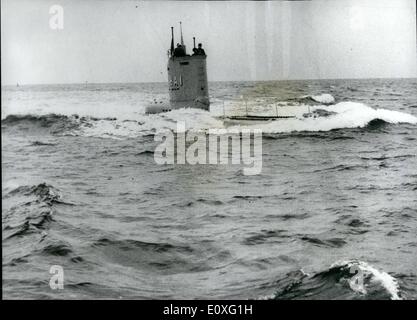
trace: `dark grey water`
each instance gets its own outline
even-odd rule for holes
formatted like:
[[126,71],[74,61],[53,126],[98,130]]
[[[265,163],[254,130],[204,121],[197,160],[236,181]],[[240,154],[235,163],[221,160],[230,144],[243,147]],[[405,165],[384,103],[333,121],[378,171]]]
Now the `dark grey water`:
[[[142,114],[146,101],[165,96],[166,88],[164,84],[124,84],[3,87],[2,118],[2,167],[3,293],[5,298],[136,298],[189,298],[364,299],[417,298],[417,79],[384,80],[291,81],[247,83],[211,83],[212,113],[179,110],[163,115],[147,116]],[[222,113],[222,103],[243,95],[254,103],[266,96],[275,98],[286,112],[292,109],[302,113],[309,108],[321,108],[337,113],[328,117],[290,119],[256,126],[264,130],[262,171],[260,175],[244,176],[240,165],[156,165],[153,154],[156,144],[153,134],[163,127],[171,128],[176,120],[184,120],[190,130],[224,126],[215,115]],[[64,267],[65,290],[51,290],[49,284],[51,264]],[[319,106],[303,96],[325,94],[332,94],[336,101],[331,106]],[[365,282],[359,291],[352,288],[351,266],[361,269]]]

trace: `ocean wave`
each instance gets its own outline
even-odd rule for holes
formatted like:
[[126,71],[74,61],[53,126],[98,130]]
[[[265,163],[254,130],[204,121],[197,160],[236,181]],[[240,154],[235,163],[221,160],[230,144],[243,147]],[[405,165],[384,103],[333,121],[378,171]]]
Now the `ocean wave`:
[[178,244],[163,242],[149,242],[130,239],[113,239],[105,237],[97,240],[92,244],[96,253],[102,255],[103,258],[113,263],[134,268],[143,272],[163,274],[170,274],[206,271],[216,267],[224,261],[224,259],[230,257],[229,251],[223,250],[213,247],[202,246],[197,249],[187,244]]
[[[10,127],[23,126],[27,129],[31,124],[32,128],[47,128],[51,134],[120,139],[133,138],[144,136],[152,136],[164,130],[176,131],[178,122],[184,122],[186,130],[196,132],[208,132],[206,130],[226,128],[225,123],[221,117],[207,111],[195,109],[179,109],[167,113],[151,115],[138,114],[132,119],[81,117],[77,115],[68,116],[52,114],[39,116],[29,115],[10,115],[2,120],[2,127]],[[417,124],[417,117],[403,112],[384,109],[375,109],[361,103],[353,102],[341,102],[336,104],[311,106],[304,105],[280,107],[280,114],[293,115],[295,118],[283,119],[261,123],[257,122],[251,123],[235,123],[227,127],[233,129],[261,129],[264,134],[308,132],[324,132],[338,129],[357,128],[379,128],[389,124]],[[330,101],[330,97],[324,96],[322,100]]]
[[246,245],[250,245],[248,246],[263,244],[267,242],[273,241],[276,242],[281,242],[285,239],[289,238],[290,237],[286,232],[286,230],[262,230],[259,232],[255,233],[252,235],[244,239],[243,244]]
[[40,233],[47,229],[49,224],[53,221],[53,217],[55,210],[55,205],[72,205],[62,201],[60,192],[54,187],[45,183],[31,186],[20,186],[10,191],[3,195],[3,200],[9,205],[4,208],[2,219],[3,231],[3,238],[4,240],[19,236],[24,236],[35,232]]
[[30,143],[31,146],[56,146],[57,144],[55,143],[45,142],[37,140],[34,141]]
[[326,270],[310,275],[306,274],[302,270],[291,272],[284,278],[277,281],[275,285],[277,288],[274,294],[264,298],[269,299],[316,299],[374,299],[378,300],[383,299],[400,300],[404,298],[400,289],[397,279],[391,275],[374,267],[367,263],[359,260],[337,261]]
[[[43,247],[41,251],[43,254],[57,256],[67,256],[73,253],[73,252],[69,244],[62,242],[57,242],[51,243],[48,244]],[[79,257],[78,257],[79,258],[75,260],[79,262],[83,259]]]
[[[60,200],[61,199],[61,195],[58,189],[46,183],[41,183],[36,185],[25,185],[19,186],[8,192],[3,196],[3,199],[6,199],[12,196],[20,195],[29,196],[35,196],[38,202],[41,202],[49,204],[58,203],[65,203]],[[64,204],[69,204],[68,202]]]
[[335,102],[335,98],[332,95],[328,94],[321,94],[319,95],[315,95],[311,96],[312,99],[317,102],[325,104],[331,104]]
[[314,237],[305,236],[301,237],[301,240],[317,246],[339,248],[345,245],[346,241],[340,238],[338,238],[320,239],[319,237]]
[[305,95],[298,98],[298,101],[306,103],[313,102],[313,104],[317,104],[317,103],[326,105],[335,103],[336,100],[335,99],[332,95],[327,93],[322,93],[324,94],[314,95]]
[[368,284],[365,282],[359,284],[354,281],[350,280],[349,284],[352,290],[359,292],[366,295],[370,289],[366,287],[372,287],[372,283],[373,284],[381,285],[386,291],[390,296],[391,300],[401,300],[399,287],[398,282],[394,277],[383,271],[379,270],[365,262],[361,261],[341,261],[333,264],[329,269],[336,268],[355,268],[359,270],[363,273],[363,277],[368,280]]
[[42,115],[35,115],[31,114],[19,115],[12,114],[1,120],[3,126],[4,125],[12,125],[21,123],[25,122],[30,123],[37,123],[41,126],[45,126],[46,127],[54,124],[59,121],[63,120],[67,120],[69,117],[65,115],[61,115],[50,113],[52,114]]
[[30,114],[22,115],[16,115],[12,114],[1,120],[2,128],[18,128],[26,130],[34,131],[41,130],[46,130],[53,134],[58,134],[62,132],[69,131],[77,128],[82,120],[75,116],[70,116],[62,115],[51,113],[52,114],[40,115],[34,115]]
[[[417,117],[406,113],[383,109],[374,109],[362,103],[350,102],[342,102],[329,106],[321,106],[318,108],[335,113],[324,117],[319,117],[287,119],[273,121],[265,124],[249,126],[244,126],[244,128],[251,128],[256,127],[262,129],[264,133],[275,133],[306,132],[329,131],[337,129],[358,128],[363,128],[368,126],[374,120],[380,120],[390,124],[398,124],[402,123],[411,124],[417,124]],[[315,107],[310,107],[313,112]]]
[[194,250],[188,246],[172,245],[174,244],[164,243],[147,242],[141,241],[128,239],[124,240],[115,240],[107,238],[101,238],[95,241],[93,245],[97,247],[108,246],[120,248],[123,248],[123,250],[127,250],[131,249],[133,250],[140,249],[146,251],[156,252],[160,252],[160,253],[173,251],[185,253],[191,252]]
[[[27,130],[34,132],[41,130],[45,130],[54,135],[78,135],[84,130],[93,127],[95,122],[104,121],[115,121],[118,119],[110,117],[104,118],[99,118],[88,116],[80,116],[76,114],[70,116],[61,114],[49,113],[51,114],[39,115],[28,114],[20,115],[11,114],[1,120],[2,125],[2,129],[15,128]],[[35,146],[44,145],[52,145],[52,144],[35,141],[31,144]]]

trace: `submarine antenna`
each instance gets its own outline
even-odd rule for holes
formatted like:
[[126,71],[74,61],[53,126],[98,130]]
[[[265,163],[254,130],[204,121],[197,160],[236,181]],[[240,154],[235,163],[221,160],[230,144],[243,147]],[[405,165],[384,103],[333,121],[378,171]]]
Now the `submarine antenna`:
[[194,50],[196,48],[195,41],[195,37],[193,37],[193,42]]
[[171,56],[173,55],[174,49],[174,33],[173,29],[175,28],[171,27]]
[[182,31],[182,23],[180,20],[180,26],[181,40],[181,45],[184,46],[183,36]]

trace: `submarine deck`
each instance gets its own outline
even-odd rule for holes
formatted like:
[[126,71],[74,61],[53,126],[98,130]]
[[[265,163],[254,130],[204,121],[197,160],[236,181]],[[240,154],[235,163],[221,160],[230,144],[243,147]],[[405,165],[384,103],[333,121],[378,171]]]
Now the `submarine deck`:
[[250,115],[246,115],[244,116],[223,116],[222,118],[226,119],[235,120],[249,120],[266,121],[278,119],[282,119],[295,118],[295,116],[264,116]]

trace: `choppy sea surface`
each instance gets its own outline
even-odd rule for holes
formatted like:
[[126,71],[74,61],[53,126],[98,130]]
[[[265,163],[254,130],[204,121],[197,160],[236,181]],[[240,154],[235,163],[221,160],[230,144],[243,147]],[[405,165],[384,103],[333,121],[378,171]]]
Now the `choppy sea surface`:
[[[150,101],[167,98],[166,84],[109,84],[39,85],[2,88],[2,187],[3,293],[5,299],[113,299],[185,298],[264,299],[417,299],[417,79],[376,79],[372,80],[279,81],[271,82],[216,82],[210,84],[212,112],[182,109],[159,115],[144,115],[144,108]],[[177,120],[185,121],[187,130],[203,130],[226,127],[219,115],[245,112],[248,104],[252,113],[269,112],[271,102],[275,106],[271,111],[283,114],[295,113],[296,118],[244,125],[263,130],[262,173],[250,176],[242,174],[242,165],[157,165],[154,159],[155,133],[164,128],[174,129]],[[51,265],[61,265],[64,271],[64,290],[52,290],[49,285]]]

